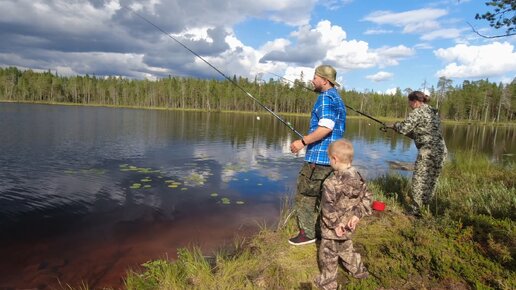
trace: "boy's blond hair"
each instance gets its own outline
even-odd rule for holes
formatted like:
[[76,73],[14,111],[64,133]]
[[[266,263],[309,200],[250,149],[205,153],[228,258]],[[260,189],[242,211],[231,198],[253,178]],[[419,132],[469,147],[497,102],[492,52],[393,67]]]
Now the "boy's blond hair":
[[340,160],[338,161],[350,163],[353,161],[354,154],[354,151],[353,146],[351,142],[345,139],[340,139],[331,143],[328,148],[328,153],[330,156],[334,155]]

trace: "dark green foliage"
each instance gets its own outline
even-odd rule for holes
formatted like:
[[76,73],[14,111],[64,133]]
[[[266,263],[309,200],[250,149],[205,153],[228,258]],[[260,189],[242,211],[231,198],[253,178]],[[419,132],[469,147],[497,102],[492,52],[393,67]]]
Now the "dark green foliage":
[[[22,102],[70,103],[79,104],[160,108],[195,109],[213,111],[249,111],[264,110],[255,102],[228,80],[204,80],[191,78],[169,77],[154,81],[129,79],[113,77],[102,78],[88,75],[83,76],[63,77],[55,75],[50,72],[38,73],[31,70],[22,71],[13,67],[0,69],[0,100]],[[452,87],[451,80],[440,78],[437,90],[430,88],[431,105],[438,107],[443,119],[491,122],[512,122],[516,116],[514,109],[516,102],[516,82],[506,85],[491,83],[487,80],[473,81],[464,81],[463,86]],[[233,80],[267,107],[276,112],[309,114],[317,94],[305,89],[303,83],[297,80],[293,86],[271,79],[267,82],[257,81],[235,76]],[[398,89],[396,94],[390,95],[374,92],[341,91],[344,101],[349,107],[376,117],[397,118],[404,118],[410,111],[402,91]],[[349,110],[348,116],[359,115]],[[409,93],[413,89],[407,88],[403,91]]]
[[494,10],[487,12],[483,14],[476,14],[475,19],[480,20],[487,20],[490,24],[490,26],[496,29],[506,29],[505,34],[500,36],[508,36],[516,34],[516,0],[493,0],[485,3],[486,6],[490,6],[490,8]]

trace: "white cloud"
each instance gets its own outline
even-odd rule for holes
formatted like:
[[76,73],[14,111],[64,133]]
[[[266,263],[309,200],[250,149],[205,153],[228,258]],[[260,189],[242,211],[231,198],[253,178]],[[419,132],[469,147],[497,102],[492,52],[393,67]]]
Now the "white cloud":
[[189,27],[201,25],[208,26],[231,26],[249,17],[253,17],[263,19],[267,19],[286,24],[296,26],[307,24],[310,19],[310,14],[317,1],[313,0],[300,1],[294,0],[265,0],[261,1],[249,0],[232,1],[228,0],[213,1],[207,0],[193,0],[187,1],[173,0],[161,1],[157,10],[157,16],[165,21],[172,21],[176,17],[185,22],[185,27]]
[[343,40],[347,39],[347,34],[341,27],[336,25],[332,25],[330,21],[324,20],[318,23],[315,30],[322,34],[322,41],[326,44],[332,46],[330,47],[335,47],[341,44]]
[[403,58],[411,56],[414,54],[414,50],[403,45],[397,45],[399,46],[391,47],[384,47],[374,50],[379,54],[384,57],[395,58]]
[[[309,82],[312,80],[315,69],[316,68],[310,67],[288,67],[285,72],[284,76],[282,76],[286,79],[291,81],[296,80],[301,80],[305,83]],[[301,78],[302,75],[302,80]]]
[[322,0],[324,1],[319,1],[319,3],[327,8],[327,9],[332,10],[336,10],[343,7],[344,6],[353,2],[355,0]]
[[444,76],[448,78],[481,78],[493,76],[500,76],[506,73],[516,72],[516,53],[514,50],[514,46],[507,42],[501,43],[495,42],[490,44],[478,46],[469,46],[464,44],[460,44],[450,48],[434,50],[434,54],[448,64],[445,68],[437,72],[436,77]]
[[390,95],[395,95],[398,89],[399,88],[390,88],[389,90],[388,88],[385,92],[385,94]]
[[392,79],[393,75],[393,74],[388,72],[382,71],[379,72],[373,75],[369,75],[365,77],[370,80],[375,82],[379,82],[388,80]]
[[439,28],[440,26],[437,19],[449,13],[443,9],[425,8],[421,9],[402,12],[380,11],[376,11],[371,13],[364,18],[364,20],[383,25],[392,25],[398,27],[402,27],[404,33],[417,33],[424,32]]
[[365,35],[372,35],[389,34],[394,32],[392,30],[380,29],[369,29],[364,32]]
[[407,47],[403,45],[399,45],[394,47],[384,47],[373,50],[378,56],[378,65],[381,67],[390,66],[394,66],[399,64],[399,60],[407,58],[415,54],[414,49]]
[[370,49],[368,43],[364,41],[354,40],[346,40],[347,34],[340,26],[332,25],[330,21],[322,20],[314,28],[308,25],[302,26],[296,31],[291,33],[292,41],[285,39],[267,43],[263,48],[264,56],[260,62],[283,62],[291,65],[303,67],[313,67],[320,63],[329,63],[341,70],[347,70],[367,68],[377,66],[385,66],[398,65],[398,61],[414,54],[413,49],[401,45],[393,47],[383,47],[379,49]]
[[[344,83],[343,79],[348,71],[370,68],[374,71],[389,71],[386,67],[400,65],[401,60],[416,59],[416,50],[443,47],[431,41],[450,37],[458,44],[462,30],[442,27],[457,24],[456,9],[450,9],[450,17],[445,17],[453,0],[447,0],[448,4],[434,5],[430,8],[398,12],[384,11],[373,12],[364,18],[374,29],[365,30],[366,35],[386,34],[399,32],[420,34],[421,43],[411,47],[399,45],[407,35],[392,37],[385,41],[389,46],[381,47],[373,46],[358,35],[350,39],[349,30],[329,20],[314,21],[328,11],[313,11],[326,5],[330,8],[336,8],[348,4],[351,0],[283,0],[244,0],[240,1],[220,0],[216,1],[202,0],[179,1],[175,0],[82,0],[76,1],[54,0],[0,0],[0,40],[0,65],[25,67],[44,70],[58,70],[60,74],[116,75],[137,78],[163,77],[170,74],[203,78],[220,77],[217,73],[199,59],[140,18],[123,7],[130,7],[178,39],[229,76],[234,74],[252,78],[260,73],[274,72],[292,79],[299,78],[300,71],[304,72],[305,80],[311,79],[314,67],[322,63],[332,64],[338,70],[338,82]],[[281,35],[259,47],[245,43],[235,31],[245,25],[239,26],[248,19],[262,21],[271,26],[257,34],[255,43],[260,43],[267,31],[272,31],[277,23],[282,23],[281,28],[268,35]],[[459,75],[464,75],[480,64],[480,60],[463,61],[458,51],[455,58],[445,61],[442,72]],[[514,52],[505,53],[506,62],[486,61],[500,67],[513,65]],[[489,67],[485,64],[479,71],[497,73],[500,69]],[[358,72],[350,78],[356,77],[365,82],[364,72]],[[453,54],[450,48],[438,51],[443,55]],[[380,80],[382,76],[373,74],[369,78]]]
[[379,62],[379,57],[377,53],[372,52],[369,48],[368,43],[364,41],[352,40],[350,41],[342,41],[339,45],[328,51],[326,58],[326,60],[336,64],[334,65],[340,69],[347,70],[369,68],[374,66]]
[[414,49],[433,49],[433,46],[428,43],[419,43],[414,46]]
[[441,38],[442,39],[455,39],[460,37],[462,30],[452,28],[448,29],[440,29],[427,33],[426,33],[421,36],[421,40],[428,41]]

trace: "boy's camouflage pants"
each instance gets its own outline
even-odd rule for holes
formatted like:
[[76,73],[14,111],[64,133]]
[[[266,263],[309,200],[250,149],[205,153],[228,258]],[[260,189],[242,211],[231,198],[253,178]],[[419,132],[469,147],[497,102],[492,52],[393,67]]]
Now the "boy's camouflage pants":
[[354,276],[363,273],[367,271],[362,262],[361,255],[354,251],[352,240],[337,240],[321,239],[318,254],[318,262],[321,273],[315,280],[317,286],[323,289],[337,289],[338,285],[337,282],[338,260],[342,259],[344,267]]
[[324,166],[305,163],[300,171],[297,183],[297,190],[295,198],[295,210],[299,229],[304,230],[305,234],[308,238],[315,238],[319,230],[317,224],[320,211],[319,205],[321,197],[322,185],[325,179],[331,174],[332,170],[331,166]]

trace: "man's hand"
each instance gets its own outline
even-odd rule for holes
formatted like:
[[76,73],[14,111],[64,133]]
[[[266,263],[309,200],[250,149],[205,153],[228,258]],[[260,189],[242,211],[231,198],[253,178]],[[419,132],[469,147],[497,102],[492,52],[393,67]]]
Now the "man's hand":
[[292,153],[297,154],[300,150],[304,148],[304,146],[301,140],[296,140],[292,142],[290,146],[290,149]]

